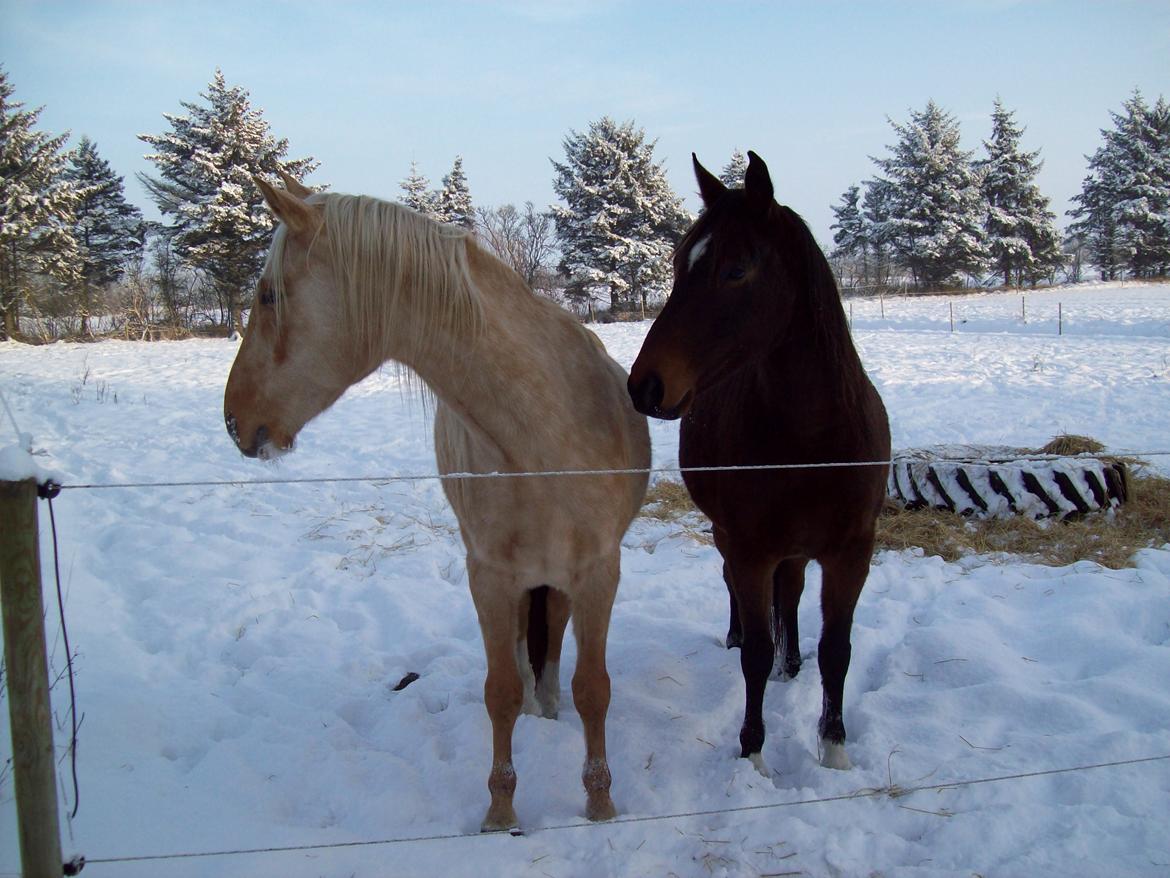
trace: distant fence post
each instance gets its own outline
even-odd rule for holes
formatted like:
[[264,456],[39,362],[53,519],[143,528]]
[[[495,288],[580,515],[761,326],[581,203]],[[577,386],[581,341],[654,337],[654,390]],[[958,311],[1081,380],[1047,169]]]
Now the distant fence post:
[[1062,303],[1058,302],[1058,335],[1063,335],[1063,324],[1062,307]]
[[1026,324],[1026,297],[1021,294],[1021,318],[1022,322]]
[[0,608],[2,612],[13,757],[13,773],[22,868],[24,878],[60,878],[63,869],[58,822],[57,793],[39,554],[36,481],[0,482],[0,521],[5,522],[0,534]]

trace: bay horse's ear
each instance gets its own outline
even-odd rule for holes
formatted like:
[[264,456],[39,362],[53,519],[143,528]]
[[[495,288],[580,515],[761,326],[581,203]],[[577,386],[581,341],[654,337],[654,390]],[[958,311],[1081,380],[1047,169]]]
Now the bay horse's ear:
[[722,182],[703,167],[699,161],[696,154],[692,153],[693,163],[701,197],[706,207],[710,208],[721,196],[727,192],[727,188]]
[[288,192],[303,200],[315,191],[304,185],[298,180],[282,168],[278,168],[277,172]]
[[767,166],[763,160],[755,153],[749,150],[748,155],[749,163],[745,175],[745,190],[749,204],[761,210],[766,210],[772,203],[774,199],[774,189]]
[[275,187],[258,177],[253,177],[253,181],[260,190],[267,204],[279,220],[285,223],[291,233],[296,234],[307,233],[314,230],[315,222],[312,210],[308,204],[294,193]]

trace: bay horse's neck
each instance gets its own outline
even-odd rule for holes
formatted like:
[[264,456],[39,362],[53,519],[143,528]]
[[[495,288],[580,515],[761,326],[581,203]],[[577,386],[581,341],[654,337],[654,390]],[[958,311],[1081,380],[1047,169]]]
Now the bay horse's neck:
[[[860,385],[867,381],[862,364],[854,346],[835,285],[829,278],[810,278],[811,285],[797,294],[790,317],[766,354],[757,360],[751,371],[754,379],[770,398],[782,396],[796,405],[808,405],[807,395],[814,393],[835,404],[852,402]],[[799,400],[791,394],[794,383],[802,388]]]

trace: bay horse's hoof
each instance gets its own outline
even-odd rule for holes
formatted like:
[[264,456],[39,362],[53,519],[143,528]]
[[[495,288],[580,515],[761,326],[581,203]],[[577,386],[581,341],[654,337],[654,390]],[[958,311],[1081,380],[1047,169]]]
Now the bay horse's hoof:
[[725,645],[727,649],[738,648],[742,647],[742,632],[730,629],[725,639]]
[[609,793],[603,792],[591,793],[587,798],[586,815],[590,821],[597,822],[609,821],[615,818],[617,813]]
[[766,779],[771,779],[771,773],[763,757],[761,752],[756,752],[749,755],[748,759],[759,774]]
[[844,744],[820,738],[818,740],[819,761],[822,766],[837,770],[848,770],[852,768],[851,762],[846,752]]
[[519,825],[514,809],[511,804],[498,804],[493,802],[488,811],[481,825],[481,832],[485,833],[515,830]]

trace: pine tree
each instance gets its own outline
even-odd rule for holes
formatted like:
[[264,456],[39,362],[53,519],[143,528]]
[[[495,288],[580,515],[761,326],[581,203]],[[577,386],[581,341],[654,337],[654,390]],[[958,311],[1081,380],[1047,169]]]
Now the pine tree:
[[862,283],[868,283],[869,230],[860,208],[860,186],[852,185],[843,193],[840,205],[831,206],[835,219],[830,228],[836,230],[833,237],[834,242],[837,246],[831,254],[833,258],[860,259]]
[[242,302],[259,277],[274,221],[251,177],[273,176],[281,170],[300,180],[318,166],[311,157],[288,160],[288,140],[273,138],[261,110],[252,108],[248,91],[238,86],[228,87],[222,72],[217,69],[206,93],[201,94],[202,103],[182,102],[186,115],[164,114],[172,130],[159,135],[138,135],[156,151],[145,156],[158,167],[159,177],[139,176],[163,215],[172,221],[168,231],[177,255],[209,278],[231,328],[239,327]]
[[888,225],[893,197],[893,187],[885,180],[868,180],[864,182],[865,191],[862,200],[861,209],[866,238],[871,254],[869,266],[871,281],[874,285],[885,286],[890,282],[893,266],[893,256],[888,235]]
[[402,203],[417,212],[436,220],[441,221],[440,216],[439,193],[430,190],[430,180],[418,171],[416,162],[412,161],[409,176],[400,182],[400,186],[405,194]]
[[905,126],[890,121],[899,138],[889,158],[873,160],[886,175],[884,182],[890,184],[889,213],[882,232],[900,262],[910,269],[918,285],[935,286],[956,282],[959,276],[980,273],[989,261],[982,225],[985,211],[978,178],[971,165],[971,154],[960,149],[959,123],[930,100],[923,112],[911,112],[911,119]]
[[552,207],[558,236],[562,249],[561,269],[589,287],[608,291],[612,310],[640,303],[644,309],[650,297],[665,295],[671,283],[671,253],[690,219],[653,156],[655,143],[646,141],[644,132],[631,121],[620,124],[605,116],[583,133],[572,131],[563,143],[566,155],[565,163],[554,162],[554,190],[566,205]]
[[70,230],[76,195],[63,173],[67,159],[62,150],[69,133],[53,137],[34,129],[43,108],[25,111],[23,103],[11,101],[14,88],[9,84],[6,72],[0,69],[0,319],[0,340],[18,334],[21,308],[30,278],[37,274],[48,275],[68,285],[76,278],[77,256],[76,244]]
[[743,188],[745,176],[748,165],[748,159],[737,147],[733,152],[730,160],[724,167],[719,175],[719,179],[729,188]]
[[1113,184],[1112,214],[1116,227],[1116,245],[1118,256],[1134,277],[1165,276],[1170,266],[1170,108],[1160,96],[1153,108],[1146,103],[1138,90],[1124,105],[1125,115],[1113,114],[1117,130],[1105,133],[1107,149],[1111,150],[1117,169]]
[[70,164],[65,174],[76,190],[77,198],[73,223],[73,234],[80,250],[80,298],[81,332],[87,333],[93,291],[118,280],[124,273],[127,261],[142,253],[145,229],[139,209],[125,201],[123,179],[115,174],[108,163],[98,155],[95,144],[83,136],[77,148],[69,156]]
[[993,110],[991,139],[983,143],[987,158],[977,163],[988,214],[984,225],[994,270],[1003,277],[1004,285],[1021,285],[1025,280],[1033,284],[1051,273],[1063,263],[1059,235],[1055,227],[1055,216],[1048,208],[1049,200],[1041,194],[1035,180],[1041,166],[1039,151],[1021,153],[1019,143],[1023,130],[1014,123],[1014,112],[1006,110],[997,97]]
[[462,156],[456,156],[452,169],[443,179],[443,187],[439,195],[439,213],[442,221],[468,229],[475,228],[475,213],[466,176],[463,170]]

